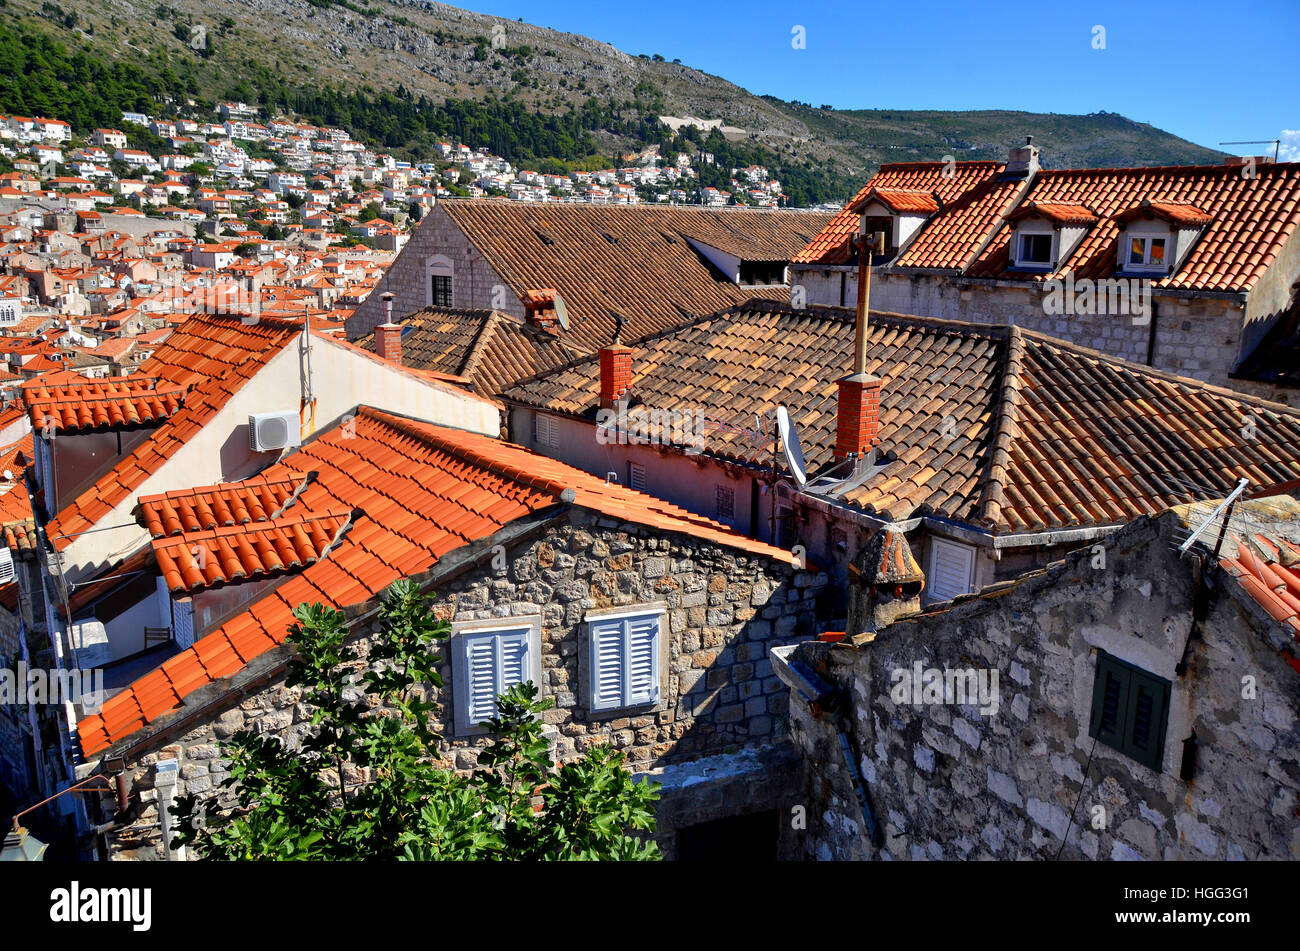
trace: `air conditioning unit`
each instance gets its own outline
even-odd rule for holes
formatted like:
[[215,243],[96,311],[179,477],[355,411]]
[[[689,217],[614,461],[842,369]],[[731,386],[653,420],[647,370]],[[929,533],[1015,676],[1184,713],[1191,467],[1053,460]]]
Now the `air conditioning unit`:
[[0,548],[0,584],[6,584],[12,581],[15,577],[15,570],[11,550],[6,546]]
[[280,412],[253,414],[249,416],[249,436],[251,449],[256,452],[277,451],[301,445],[299,417],[296,411],[289,410]]

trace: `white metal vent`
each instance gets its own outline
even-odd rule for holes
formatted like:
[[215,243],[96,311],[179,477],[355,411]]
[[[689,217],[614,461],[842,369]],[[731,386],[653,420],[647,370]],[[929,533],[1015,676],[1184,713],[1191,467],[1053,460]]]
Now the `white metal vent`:
[[13,580],[15,576],[15,570],[11,550],[6,546],[0,548],[0,584],[6,584]]
[[251,449],[258,452],[276,451],[301,445],[298,413],[291,411],[255,414],[249,416],[249,436]]

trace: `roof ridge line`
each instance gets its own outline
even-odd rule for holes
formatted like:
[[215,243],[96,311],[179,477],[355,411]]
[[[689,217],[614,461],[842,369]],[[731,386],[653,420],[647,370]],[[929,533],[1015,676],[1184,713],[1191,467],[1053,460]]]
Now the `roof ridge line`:
[[500,319],[497,310],[493,309],[484,317],[459,369],[458,374],[468,378],[477,368],[493,336]]
[[996,524],[1000,517],[1000,510],[1004,500],[1004,488],[1010,463],[1009,447],[1018,431],[1020,396],[1023,380],[1025,346],[1021,328],[1010,324],[1006,338],[1006,348],[1002,363],[1002,378],[1000,382],[997,415],[991,438],[984,482],[977,509],[977,516],[987,524]]
[[[562,496],[570,487],[553,479],[542,477],[524,467],[510,464],[497,457],[477,451],[443,436],[435,430],[448,428],[432,423],[401,416],[365,404],[358,406],[358,415],[363,415],[383,425],[388,426],[422,442],[435,445],[439,450],[496,474],[524,482],[540,490],[553,494],[559,502]],[[510,446],[502,440],[465,430],[454,430]],[[521,451],[528,452],[523,446],[513,446]]]

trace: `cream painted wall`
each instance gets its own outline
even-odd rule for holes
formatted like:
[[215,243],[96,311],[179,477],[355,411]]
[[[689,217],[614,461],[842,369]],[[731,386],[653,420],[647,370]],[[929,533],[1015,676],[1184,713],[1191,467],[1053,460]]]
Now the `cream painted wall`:
[[[275,463],[287,453],[255,453],[249,449],[248,416],[254,413],[299,409],[302,396],[302,371],[307,359],[299,338],[285,347],[216,414],[201,431],[182,446],[126,498],[96,524],[106,529],[78,536],[63,553],[63,571],[70,582],[82,580],[136,552],[150,541],[147,531],[131,515],[139,496],[247,478]],[[313,336],[311,360],[316,411],[303,427],[303,440],[329,428],[360,404],[495,437],[500,435],[500,414],[495,404],[432,382],[328,338]]]

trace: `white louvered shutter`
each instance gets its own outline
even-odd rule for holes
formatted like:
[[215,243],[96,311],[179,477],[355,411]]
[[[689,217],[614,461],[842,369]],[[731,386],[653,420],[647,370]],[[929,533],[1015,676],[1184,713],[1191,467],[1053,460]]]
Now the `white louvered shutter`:
[[624,691],[623,679],[625,643],[624,626],[621,620],[595,621],[591,626],[591,709],[597,711],[617,708],[624,705],[623,699]]
[[975,551],[971,548],[934,538],[931,542],[932,548],[930,576],[927,581],[931,601],[946,601],[971,591]]
[[195,640],[193,600],[189,598],[172,601],[172,618],[173,640],[182,648],[188,648],[193,646]]
[[658,615],[625,620],[627,643],[627,684],[626,705],[657,703],[659,690],[659,653],[658,649],[659,619]]
[[633,463],[629,463],[629,475],[628,484],[631,489],[642,492],[646,492],[646,470],[644,465]]
[[528,651],[529,629],[524,629],[507,632],[501,632],[496,635],[496,645],[498,657],[498,673],[496,693],[498,696],[508,688],[531,679]]
[[465,682],[462,692],[464,711],[464,723],[467,728],[474,728],[496,715],[496,662],[494,647],[495,635],[491,633],[465,635]]

